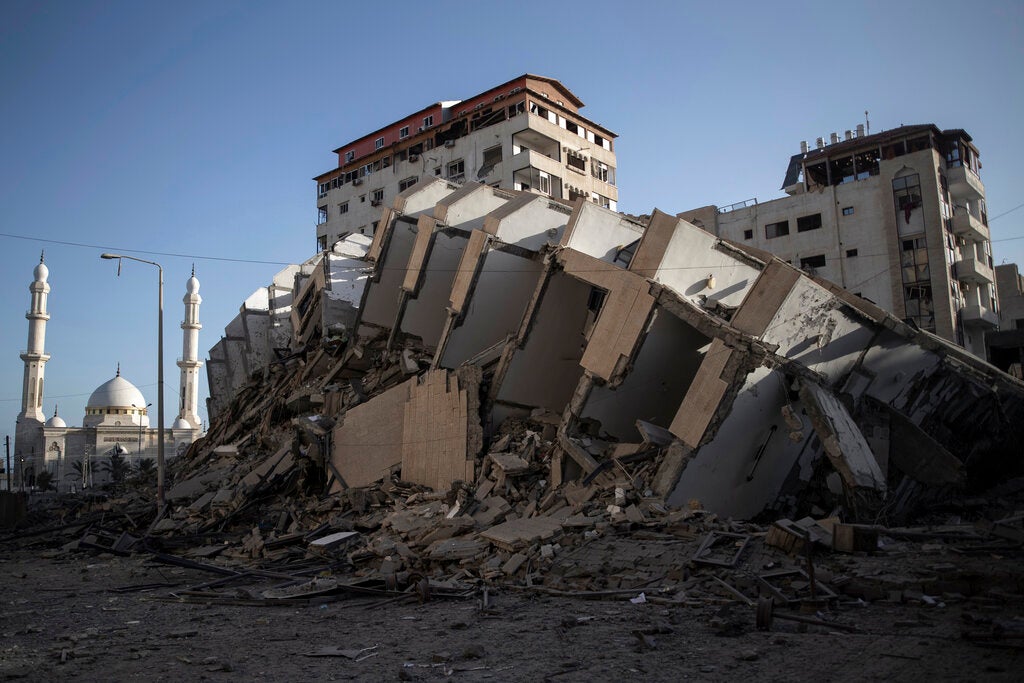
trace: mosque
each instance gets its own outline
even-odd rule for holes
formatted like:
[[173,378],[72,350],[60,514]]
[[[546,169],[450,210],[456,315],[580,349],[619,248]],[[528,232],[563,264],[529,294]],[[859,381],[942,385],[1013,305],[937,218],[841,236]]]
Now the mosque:
[[[48,420],[43,413],[44,369],[50,355],[45,352],[49,271],[42,257],[33,272],[34,280],[30,286],[31,308],[26,314],[29,324],[27,349],[20,357],[25,364],[21,408],[17,421],[13,465],[15,484],[33,485],[37,472],[51,472],[53,483],[62,490],[102,483],[108,476],[100,465],[116,452],[134,466],[143,459],[157,460],[159,429],[150,426],[149,403],[139,389],[121,375],[119,365],[115,376],[95,389],[88,400],[81,427],[70,427],[56,412]],[[179,412],[172,425],[164,430],[164,450],[167,458],[178,455],[203,434],[203,425],[197,413],[199,369],[203,363],[197,359],[198,350],[200,287],[194,271],[186,284],[182,358],[177,363],[180,369]]]

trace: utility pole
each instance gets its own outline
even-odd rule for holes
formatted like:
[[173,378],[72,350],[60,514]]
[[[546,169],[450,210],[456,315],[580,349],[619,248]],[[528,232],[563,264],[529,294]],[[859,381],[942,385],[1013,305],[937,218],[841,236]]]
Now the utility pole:
[[11,471],[10,448],[10,438],[7,434],[5,438],[6,456],[6,464],[5,473],[6,477],[7,491],[11,492]]

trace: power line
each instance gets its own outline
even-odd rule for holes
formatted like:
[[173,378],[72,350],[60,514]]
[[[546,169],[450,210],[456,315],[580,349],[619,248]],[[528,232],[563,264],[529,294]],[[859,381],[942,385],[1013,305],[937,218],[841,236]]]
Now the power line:
[[34,237],[5,233],[0,233],[1,237],[84,248],[160,256],[210,261],[244,263],[287,266],[292,264],[286,262],[235,258],[153,251],[123,248]]

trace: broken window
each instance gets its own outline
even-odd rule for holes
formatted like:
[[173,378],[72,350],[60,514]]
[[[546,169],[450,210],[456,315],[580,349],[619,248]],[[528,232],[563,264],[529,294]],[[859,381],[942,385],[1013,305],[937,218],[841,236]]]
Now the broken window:
[[490,173],[494,166],[502,161],[502,147],[500,144],[484,150],[482,164],[478,172],[477,177],[482,178]]
[[380,164],[381,162],[381,168],[384,169],[390,167],[391,163],[391,156],[386,156],[381,159]]
[[320,225],[328,221],[328,211],[327,206],[323,206],[318,208],[318,214],[317,225]]
[[892,183],[895,207],[898,214],[902,213],[906,224],[910,223],[911,215],[913,210],[920,207],[922,202],[921,197],[919,174],[909,174],[894,179]]
[[828,174],[826,162],[822,162],[806,167],[806,180],[808,189],[814,189],[818,187],[824,187],[828,185]]
[[826,258],[824,254],[811,256],[800,258],[800,269],[811,270],[824,267],[826,264]]
[[770,223],[765,226],[766,239],[771,239],[782,236],[785,236],[789,234],[789,227],[788,220],[778,222]]
[[822,226],[822,222],[821,213],[809,215],[797,218],[797,226],[798,232],[805,232],[820,229]]
[[411,176],[400,181],[399,186],[399,192],[403,191],[416,184],[418,180],[418,176]]
[[433,115],[430,115],[423,118],[423,128],[427,128],[433,126]]
[[871,176],[878,175],[880,171],[879,161],[880,157],[879,151],[874,148],[855,155],[854,160],[856,180],[863,180]]
[[349,163],[353,161],[355,156],[355,152],[352,150],[348,151],[346,151],[344,156],[345,162],[345,163]]
[[330,189],[330,182],[326,182],[324,183],[320,183],[318,187],[318,199],[326,195]]
[[591,172],[592,176],[603,182],[613,185],[615,184],[615,168],[597,160],[592,160],[591,165]]
[[327,239],[326,235],[317,237],[317,251],[321,252],[326,251],[327,247]]
[[913,283],[926,282],[930,281],[930,273],[926,240],[924,236],[916,238],[901,240],[901,262],[903,283],[908,285]]
[[598,193],[594,193],[593,200],[594,202],[603,208],[610,209],[611,207],[611,200],[607,197]]
[[377,189],[372,192],[372,196],[371,203],[374,206],[378,206],[382,203],[384,195],[384,189]]
[[606,290],[595,287],[591,287],[587,303],[587,309],[596,315],[599,314],[605,300],[607,294]]
[[854,181],[856,178],[853,156],[848,156],[830,160],[829,165],[830,180],[832,185],[836,185]]
[[508,115],[510,118],[516,116],[516,115],[525,113],[526,109],[526,104],[525,100],[516,103],[508,106]]

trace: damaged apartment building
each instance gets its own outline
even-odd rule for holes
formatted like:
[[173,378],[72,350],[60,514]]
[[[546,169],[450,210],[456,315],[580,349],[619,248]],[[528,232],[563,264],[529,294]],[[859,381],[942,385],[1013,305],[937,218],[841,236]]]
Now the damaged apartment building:
[[[459,483],[479,484],[486,468],[542,467],[549,489],[615,480],[663,503],[681,507],[698,500],[705,509],[737,518],[793,513],[812,497],[823,509],[838,505],[858,517],[898,513],[942,491],[1019,472],[1019,444],[1024,435],[1024,385],[982,362],[959,346],[741,240],[725,240],[681,218],[655,211],[649,219],[636,220],[595,203],[430,176],[409,185],[378,211],[372,242],[353,234],[292,272],[289,288],[276,281],[236,318],[232,342],[222,340],[211,379],[211,416],[215,423],[247,414],[244,397],[281,387],[280,418],[308,418],[323,426],[315,447],[332,490],[359,487],[392,477],[446,491]],[[530,453],[507,454],[508,434],[522,426],[534,435]],[[638,463],[650,464],[650,476],[638,481],[628,473]]]
[[985,336],[999,327],[999,307],[980,158],[971,136],[961,129],[941,130],[932,124],[904,126],[868,135],[863,124],[841,137],[834,132],[828,141],[818,137],[815,149],[801,142],[801,152],[791,158],[782,187],[787,196],[762,203],[754,199],[723,207],[707,206],[677,214],[720,237],[765,250],[806,271],[825,278],[873,302],[901,319],[961,346],[980,358],[986,358]]

